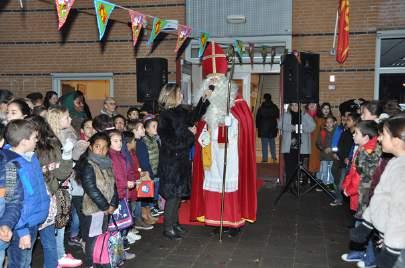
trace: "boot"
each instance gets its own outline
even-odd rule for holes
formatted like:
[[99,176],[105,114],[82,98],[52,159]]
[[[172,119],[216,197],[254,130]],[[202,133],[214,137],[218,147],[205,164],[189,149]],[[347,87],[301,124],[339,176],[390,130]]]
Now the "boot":
[[150,207],[142,207],[142,217],[145,223],[148,224],[155,224],[158,220],[158,218],[152,217],[150,213]]
[[177,241],[182,239],[182,237],[175,231],[173,227],[168,227],[163,231],[163,235],[171,240],[177,240]]
[[178,223],[177,223],[173,225],[173,229],[177,234],[182,235],[186,233],[186,230]]

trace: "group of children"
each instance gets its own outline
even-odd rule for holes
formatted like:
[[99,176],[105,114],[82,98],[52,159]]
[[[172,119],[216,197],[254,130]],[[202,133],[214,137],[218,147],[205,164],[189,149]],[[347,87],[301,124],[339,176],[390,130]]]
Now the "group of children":
[[[126,260],[134,258],[136,254],[129,252],[129,245],[140,239],[139,230],[150,230],[163,212],[158,205],[158,197],[159,179],[157,175],[160,143],[157,133],[158,120],[150,114],[140,120],[138,109],[130,108],[127,119],[120,115],[116,115],[112,118],[102,113],[93,119],[83,119],[79,134],[72,127],[69,111],[63,106],[52,106],[41,116],[31,114],[31,110],[23,99],[14,99],[7,103],[6,125],[0,125],[0,136],[2,144],[0,155],[0,267],[7,258],[8,267],[30,267],[33,247],[39,234],[44,254],[44,267],[79,267],[84,262],[65,252],[64,242],[66,228],[69,228],[68,245],[82,247],[85,254],[84,264],[88,267],[93,266],[93,249],[97,237],[107,231],[109,220],[121,201],[128,204],[134,225],[120,231],[123,238],[124,256]],[[151,198],[137,198],[138,186],[144,180],[154,180],[154,192]]]
[[384,106],[381,102],[375,101],[365,102],[356,109],[342,112],[342,125],[337,125],[335,117],[330,113],[325,115],[323,127],[320,131],[316,144],[320,152],[321,163],[317,178],[336,194],[336,199],[329,205],[334,206],[342,205],[343,195],[347,196],[350,200],[350,206],[354,219],[354,227],[351,232],[350,251],[342,255],[342,261],[357,263],[357,267],[363,268],[380,267],[404,267],[403,256],[405,248],[405,208],[402,196],[404,192],[405,182],[402,175],[405,170],[405,162],[403,158],[405,154],[405,115],[400,112],[399,105],[394,110],[389,104]]

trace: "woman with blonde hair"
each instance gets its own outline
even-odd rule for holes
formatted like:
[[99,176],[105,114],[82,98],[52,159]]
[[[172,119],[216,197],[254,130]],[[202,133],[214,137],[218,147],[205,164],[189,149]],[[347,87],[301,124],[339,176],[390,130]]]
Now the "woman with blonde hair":
[[181,199],[190,195],[191,189],[191,162],[189,158],[190,149],[193,145],[196,132],[196,128],[193,124],[198,120],[205,111],[209,103],[206,99],[212,92],[208,89],[195,109],[191,112],[181,106],[183,98],[180,88],[176,85],[166,85],[161,91],[158,101],[162,109],[159,116],[158,131],[161,141],[161,146],[159,156],[158,175],[160,179],[159,192],[166,200],[164,212],[164,230],[163,235],[172,240],[181,240],[181,235],[186,231],[179,225],[178,218],[178,211]]

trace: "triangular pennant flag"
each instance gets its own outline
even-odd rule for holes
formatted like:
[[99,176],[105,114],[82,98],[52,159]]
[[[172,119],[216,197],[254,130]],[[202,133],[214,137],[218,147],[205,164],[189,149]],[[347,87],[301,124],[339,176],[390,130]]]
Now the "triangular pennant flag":
[[178,36],[176,44],[175,52],[177,53],[178,51],[187,39],[188,38],[190,37],[192,30],[192,28],[188,26],[179,24],[178,27]]
[[136,46],[137,41],[140,33],[142,29],[142,27],[145,27],[146,17],[145,15],[136,11],[130,10],[129,13],[131,21],[132,34],[133,42],[133,46]]
[[242,57],[244,55],[245,51],[245,47],[244,43],[240,40],[235,40],[233,43],[234,48],[236,53],[237,53],[239,57]]
[[167,23],[167,21],[163,19],[161,19],[157,17],[155,17],[153,21],[153,25],[149,40],[148,39],[147,45],[150,46],[153,42],[154,40],[159,34],[165,26]]
[[253,69],[254,60],[254,56],[255,44],[253,43],[249,43],[248,46],[248,53],[250,58],[250,62]]
[[100,41],[102,39],[110,16],[112,12],[115,7],[115,4],[106,1],[100,0],[94,0],[94,5],[96,13],[98,29],[99,31],[99,37]]
[[262,46],[261,51],[262,58],[263,62],[262,61],[263,65],[266,63],[266,59],[268,54],[268,50],[266,46]]
[[200,36],[199,43],[198,57],[200,58],[202,57],[208,41],[209,35],[208,33],[204,32],[202,32]]
[[71,8],[72,7],[75,0],[55,0],[56,8],[57,8],[58,20],[58,30],[60,30],[66,21],[67,18]]

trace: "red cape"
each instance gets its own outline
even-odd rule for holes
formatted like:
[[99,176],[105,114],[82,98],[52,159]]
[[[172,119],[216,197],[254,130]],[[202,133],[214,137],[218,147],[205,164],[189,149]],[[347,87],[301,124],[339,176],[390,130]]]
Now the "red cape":
[[[250,222],[256,221],[257,201],[256,178],[256,157],[255,134],[255,127],[252,114],[247,104],[244,100],[239,98],[235,101],[235,105],[231,109],[231,113],[239,122],[238,144],[239,164],[239,172],[238,191],[240,203],[241,217]],[[196,221],[197,218],[205,215],[205,210],[203,195],[203,189],[204,173],[201,155],[202,148],[196,139],[195,146],[195,154],[193,162],[193,175],[191,201],[190,218],[191,221]],[[202,121],[198,121],[196,138],[199,136],[206,122]]]

